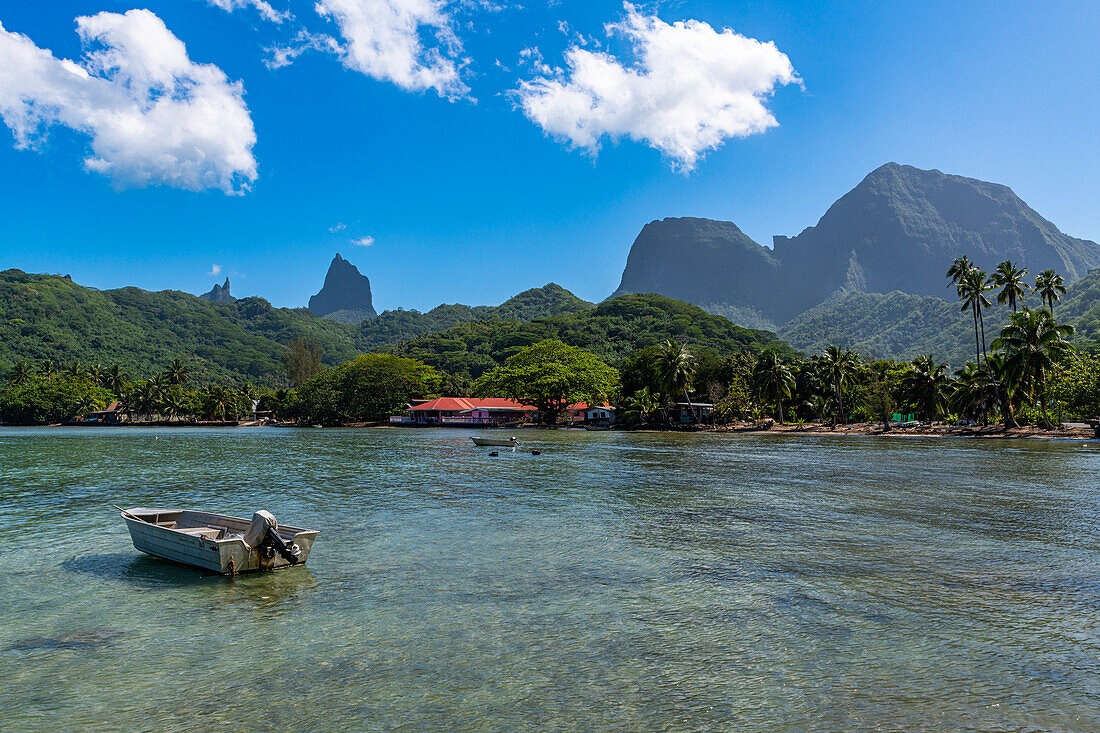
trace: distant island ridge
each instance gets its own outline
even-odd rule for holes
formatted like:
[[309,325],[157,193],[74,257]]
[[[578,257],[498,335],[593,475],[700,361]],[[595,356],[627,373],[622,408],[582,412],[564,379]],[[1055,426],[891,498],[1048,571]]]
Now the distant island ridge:
[[920,296],[945,296],[944,273],[954,259],[966,254],[980,267],[989,271],[1006,258],[1028,268],[1033,274],[1051,267],[1072,284],[1100,265],[1100,244],[1066,235],[1023,202],[1007,186],[890,163],[873,171],[829,208],[818,223],[794,237],[775,236],[773,250],[763,247],[744,234],[734,223],[695,218],[671,218],[647,224],[632,245],[619,287],[612,295],[650,291],[690,302],[748,325],[776,329],[816,307],[854,293],[890,293],[895,291]]
[[[665,219],[647,224],[632,245],[615,299],[631,293],[660,295],[690,304],[811,355],[834,343],[886,358],[910,359],[932,351],[958,366],[967,360],[966,332],[970,328],[943,276],[952,259],[964,253],[989,270],[999,258],[1010,258],[1034,274],[1049,267],[1064,275],[1070,290],[1058,307],[1058,317],[1077,326],[1076,342],[1087,343],[1100,338],[1100,272],[1100,244],[1065,235],[1003,186],[890,163],[875,170],[827,211],[819,223],[793,238],[777,238],[774,251],[755,243],[732,223],[698,218]],[[477,338],[504,338],[510,328],[521,334],[548,333],[544,320],[571,317],[596,307],[553,283],[518,294],[499,306],[444,304],[428,311],[394,310],[375,312],[369,278],[339,254],[334,255],[323,285],[306,308],[274,308],[263,297],[234,298],[228,280],[198,297],[177,292],[151,293],[135,288],[102,291],[87,289],[62,278],[6,271],[0,281],[0,374],[21,359],[83,359],[164,365],[174,354],[193,351],[213,375],[271,379],[282,373],[280,352],[296,334],[319,342],[327,363],[338,363],[361,351],[376,349],[447,350],[462,344],[475,351],[448,365],[473,375],[509,352],[502,346],[471,346]],[[999,329],[1001,315],[990,314],[990,329]],[[666,333],[688,333],[686,321]],[[204,346],[202,333],[219,333]],[[583,346],[598,332],[574,340]],[[527,335],[510,339],[524,344]]]

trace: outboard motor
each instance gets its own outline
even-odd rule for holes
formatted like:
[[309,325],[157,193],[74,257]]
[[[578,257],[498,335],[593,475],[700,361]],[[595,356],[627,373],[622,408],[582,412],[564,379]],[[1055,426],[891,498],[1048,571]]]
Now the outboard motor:
[[276,552],[280,555],[290,564],[295,564],[301,560],[301,549],[294,543],[287,544],[277,533],[278,525],[277,521],[272,514],[264,510],[255,511],[249,527],[243,538],[246,545],[259,551],[262,557],[269,560],[274,558]]

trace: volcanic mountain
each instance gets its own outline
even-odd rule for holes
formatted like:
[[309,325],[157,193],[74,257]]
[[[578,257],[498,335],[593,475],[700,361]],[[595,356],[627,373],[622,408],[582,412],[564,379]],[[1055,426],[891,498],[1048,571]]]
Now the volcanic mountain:
[[633,243],[617,294],[652,292],[692,302],[722,314],[755,313],[770,324],[780,324],[833,297],[855,292],[883,293],[898,291],[918,295],[945,296],[945,272],[955,258],[966,254],[987,272],[1007,258],[1034,273],[1052,267],[1072,283],[1100,264],[1100,244],[1067,235],[1032,209],[1007,186],[889,162],[869,174],[862,182],[832,205],[816,224],[794,237],[775,236],[773,250],[757,244],[731,223],[699,219],[668,219],[648,223]]
[[373,305],[369,278],[361,274],[357,268],[337,253],[331,263],[321,290],[309,300],[308,309],[316,315],[347,323],[357,323],[377,315]]

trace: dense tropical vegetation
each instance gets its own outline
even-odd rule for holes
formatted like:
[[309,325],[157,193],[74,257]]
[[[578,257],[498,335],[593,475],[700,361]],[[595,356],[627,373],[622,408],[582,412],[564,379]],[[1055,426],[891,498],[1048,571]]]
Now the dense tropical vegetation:
[[[538,407],[544,420],[554,420],[569,403],[610,400],[628,424],[645,425],[736,419],[832,423],[880,422],[888,429],[893,418],[1050,426],[1069,418],[1095,418],[1100,412],[1100,359],[1073,327],[1053,316],[1079,317],[1092,334],[1100,330],[1100,306],[1084,302],[1083,292],[1100,297],[1100,272],[1067,289],[1058,273],[1046,270],[1029,282],[1027,270],[1007,260],[988,275],[963,256],[946,273],[959,301],[939,314],[942,341],[954,339],[965,359],[938,359],[933,349],[908,360],[884,359],[834,342],[805,357],[769,332],[744,329],[689,304],[654,295],[625,295],[592,307],[556,286],[529,291],[494,309],[469,309],[479,318],[407,340],[377,353],[358,355],[356,327],[320,321],[306,312],[272,308],[259,298],[212,304],[181,293],[147,293],[133,289],[102,292],[77,287],[65,278],[2,273],[0,291],[7,311],[36,319],[11,318],[3,325],[20,343],[2,342],[3,354],[30,352],[44,357],[11,361],[0,389],[0,422],[33,424],[64,421],[118,403],[120,413],[133,421],[235,420],[257,412],[299,422],[347,423],[385,419],[411,400],[475,394],[510,397]],[[72,344],[79,331],[90,354],[110,344],[125,359],[107,360],[56,357],[82,352]],[[447,307],[411,317],[412,330],[451,318]],[[396,339],[403,317],[395,316],[371,338]],[[522,322],[508,318],[558,308],[561,313]]]
[[[795,348],[806,353],[820,353],[830,344],[840,344],[866,355],[908,361],[923,354],[932,353],[956,370],[975,358],[974,332],[972,310],[968,309],[966,318],[958,318],[961,302],[938,297],[893,292],[889,293],[852,293],[828,302],[797,317],[778,329],[778,335]],[[1094,351],[1100,341],[1100,270],[1094,270],[1067,287],[1065,279],[1053,271],[1043,271],[1021,283],[1022,297],[1017,294],[1016,307],[1047,308],[1059,321],[1076,327],[1072,340],[1079,349]],[[987,339],[995,337],[1008,322],[1012,311],[1008,302],[1004,307],[983,307]],[[1003,288],[995,286],[983,295],[995,305]]]
[[578,312],[593,308],[593,304],[579,298],[557,284],[551,283],[542,287],[521,292],[498,306],[470,306],[459,304],[444,304],[424,313],[414,310],[388,310],[360,324],[360,347],[369,350],[390,347],[429,333],[437,333],[464,323],[495,320],[522,322]]
[[618,377],[617,373],[591,353],[555,340],[544,340],[520,351],[506,359],[503,365],[480,376],[474,385],[475,394],[486,397],[506,397],[537,408],[546,423],[554,424],[569,405],[580,403],[601,404],[610,399]]
[[[1072,342],[1074,327],[1056,321],[1051,310],[1065,292],[1061,277],[1049,270],[1037,275],[1032,286],[1026,280],[1027,270],[1005,260],[991,277],[963,256],[953,263],[946,274],[959,299],[970,332],[973,358],[954,371],[930,354],[915,357],[910,362],[862,357],[853,350],[830,344],[817,356],[781,359],[766,350],[753,362],[729,360],[724,380],[728,391],[719,401],[715,412],[719,418],[757,419],[773,415],[782,423],[787,416],[784,406],[799,420],[882,422],[889,429],[891,416],[912,415],[925,422],[962,420],[983,425],[997,421],[1014,428],[1022,421],[1049,429],[1064,419],[1095,419],[1100,413],[1100,361],[1090,348],[1076,349]],[[623,387],[636,386],[640,370],[632,356],[624,362]],[[1006,321],[990,339],[985,331],[986,316]],[[995,313],[988,295],[992,290],[1007,313]],[[1032,291],[1043,301],[1031,307],[1027,299]]]
[[696,350],[717,353],[755,352],[771,345],[788,357],[796,353],[772,333],[741,328],[722,317],[709,314],[695,306],[658,295],[621,295],[581,312],[524,322],[498,320],[461,324],[442,332],[425,335],[395,347],[393,352],[423,361],[447,373],[473,379],[503,364],[507,358],[536,343],[550,339],[590,351],[607,364],[616,367],[634,351],[659,344],[667,339],[673,339]]

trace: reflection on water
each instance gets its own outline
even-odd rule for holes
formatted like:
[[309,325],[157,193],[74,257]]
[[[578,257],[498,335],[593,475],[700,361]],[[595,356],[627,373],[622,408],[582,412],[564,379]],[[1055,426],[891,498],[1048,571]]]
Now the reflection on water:
[[[0,430],[0,644],[0,706],[10,729],[430,730],[1073,730],[1100,730],[1100,448],[1092,443],[543,432],[523,432],[526,451],[491,458],[460,430]],[[322,530],[307,567],[229,578],[207,575],[135,552],[112,504],[201,507],[243,516],[266,507],[282,521]]]

